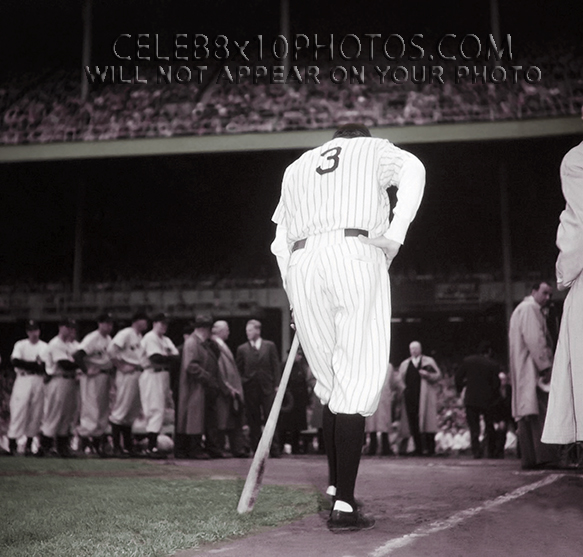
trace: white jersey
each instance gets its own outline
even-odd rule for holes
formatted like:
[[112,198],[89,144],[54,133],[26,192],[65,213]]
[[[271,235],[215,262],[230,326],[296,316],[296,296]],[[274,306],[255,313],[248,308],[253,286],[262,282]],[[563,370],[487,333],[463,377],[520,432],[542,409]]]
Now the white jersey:
[[178,351],[171,339],[166,336],[160,336],[152,330],[143,336],[142,346],[147,361],[143,367],[146,369],[151,369],[154,367],[149,360],[150,357],[155,354],[166,356],[178,355]]
[[[26,361],[40,363],[42,360],[42,354],[46,349],[47,343],[39,339],[34,345],[28,338],[17,341],[16,343],[15,343],[11,357],[11,359],[18,359]],[[16,373],[27,373],[25,370],[15,367]]]
[[143,367],[144,363],[144,352],[141,343],[143,337],[130,326],[119,331],[114,337],[110,344],[108,352],[110,356],[121,360],[131,365]]
[[[389,186],[399,187],[405,165],[417,163],[422,168],[421,163],[411,154],[395,146],[387,140],[376,138],[337,138],[305,153],[288,167],[283,179],[281,200],[273,216],[274,223],[285,225],[290,243],[314,235],[335,230],[350,228],[366,230],[372,238],[384,235],[389,229],[390,200],[386,191]],[[410,223],[420,203],[422,192],[417,189],[408,192],[398,203],[395,209],[395,217],[400,215]],[[395,241],[402,243],[403,238],[399,237]]]
[[46,371],[47,375],[61,375],[64,370],[61,369],[57,362],[61,360],[67,360],[74,362],[73,354],[79,349],[79,343],[76,341],[64,341],[57,335],[48,343],[42,356],[41,356],[46,365]]
[[108,335],[104,336],[96,329],[84,337],[79,346],[79,349],[84,351],[86,355],[85,359],[88,375],[94,375],[103,370],[109,369],[113,366],[110,355],[108,352],[108,348],[111,342],[111,337]]
[[[423,164],[413,155],[397,147],[385,139],[364,137],[360,138],[337,138],[305,153],[287,168],[284,175],[280,200],[272,218],[278,226],[278,231],[271,250],[277,257],[284,284],[290,252],[294,242],[312,236],[344,229],[359,229],[367,231],[370,238],[383,236],[402,244],[409,226],[416,214],[423,195],[425,172]],[[392,221],[390,221],[390,202],[387,189],[392,186],[397,187],[397,200]]]

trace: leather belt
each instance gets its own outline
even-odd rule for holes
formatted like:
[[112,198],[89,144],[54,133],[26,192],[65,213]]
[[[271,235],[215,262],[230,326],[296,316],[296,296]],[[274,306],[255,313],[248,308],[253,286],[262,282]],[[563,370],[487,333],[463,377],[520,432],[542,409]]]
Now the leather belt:
[[[359,229],[346,228],[348,229],[344,229],[344,237],[356,237],[362,235],[368,237],[368,231]],[[293,244],[292,249],[292,253],[299,249],[303,249],[305,246],[307,238],[305,238],[297,241]]]

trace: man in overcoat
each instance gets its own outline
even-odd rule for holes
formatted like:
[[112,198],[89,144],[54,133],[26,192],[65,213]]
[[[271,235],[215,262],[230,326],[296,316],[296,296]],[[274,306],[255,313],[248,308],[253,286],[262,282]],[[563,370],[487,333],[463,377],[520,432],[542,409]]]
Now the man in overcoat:
[[232,455],[241,458],[247,457],[248,453],[245,446],[245,440],[243,432],[244,402],[243,388],[240,375],[233,355],[226,342],[230,334],[230,328],[226,321],[221,320],[215,322],[212,329],[212,338],[219,348],[220,352],[218,361],[219,379],[219,391],[216,401],[217,428],[219,432],[221,448],[224,448],[225,437],[229,438],[229,448]]
[[210,315],[198,315],[195,320],[194,331],[185,341],[183,348],[179,384],[179,393],[176,429],[176,435],[181,437],[178,444],[183,451],[175,456],[179,458],[208,459],[209,455],[203,449],[202,438],[208,425],[205,421],[206,411],[206,397],[215,392],[218,386],[213,366],[217,366],[216,357],[206,342],[210,339],[213,321]]
[[403,391],[400,434],[402,438],[413,437],[416,455],[435,455],[435,434],[437,430],[437,383],[443,375],[433,358],[422,354],[422,345],[417,341],[412,341],[409,346],[411,356],[402,362],[399,368],[399,383]]
[[533,285],[531,292],[515,309],[511,317],[509,327],[509,340],[510,372],[512,388],[512,414],[517,423],[522,469],[528,469],[555,466],[558,460],[557,448],[542,444],[541,437],[547,409],[549,384],[553,359],[552,341],[547,327],[544,309],[552,296],[552,287],[545,281]]

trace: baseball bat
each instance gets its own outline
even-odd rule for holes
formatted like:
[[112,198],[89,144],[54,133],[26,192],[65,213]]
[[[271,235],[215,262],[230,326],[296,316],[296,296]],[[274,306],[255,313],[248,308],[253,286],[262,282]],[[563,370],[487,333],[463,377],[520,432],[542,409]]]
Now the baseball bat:
[[276,395],[250,468],[246,480],[238,505],[237,509],[240,514],[250,512],[254,507],[260,488],[276,427],[284,396],[299,344],[299,340],[296,333],[293,340],[287,359],[286,363]]

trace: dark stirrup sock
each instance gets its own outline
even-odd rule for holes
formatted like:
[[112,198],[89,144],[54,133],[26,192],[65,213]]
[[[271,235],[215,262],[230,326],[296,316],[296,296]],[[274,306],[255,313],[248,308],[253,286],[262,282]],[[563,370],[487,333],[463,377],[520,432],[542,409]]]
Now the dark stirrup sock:
[[344,501],[355,507],[354,498],[354,491],[361,455],[364,437],[365,421],[364,415],[356,414],[339,414],[335,415],[335,442],[337,469],[337,487],[336,500]]
[[322,432],[328,464],[329,476],[329,486],[337,486],[337,473],[336,448],[334,440],[335,430],[336,415],[330,411],[328,405],[323,405],[323,413]]

